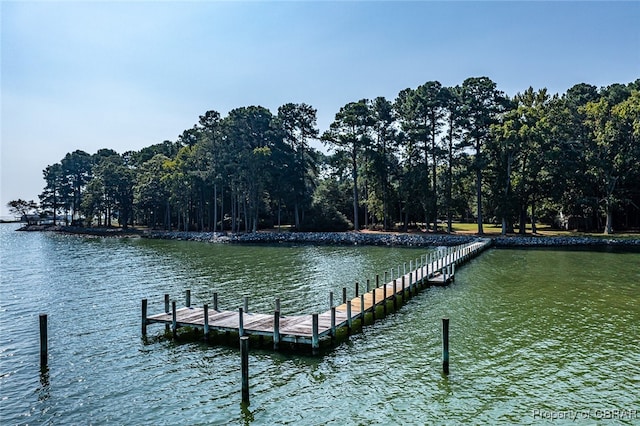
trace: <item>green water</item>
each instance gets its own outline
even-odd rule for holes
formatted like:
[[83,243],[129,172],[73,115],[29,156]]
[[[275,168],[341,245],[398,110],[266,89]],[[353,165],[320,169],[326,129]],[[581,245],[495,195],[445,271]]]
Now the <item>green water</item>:
[[[251,406],[240,406],[240,357],[237,348],[157,340],[164,327],[150,325],[148,342],[140,337],[140,300],[148,297],[150,313],[163,311],[163,293],[181,301],[185,290],[191,288],[193,304],[207,303],[213,291],[218,291],[221,308],[236,309],[248,295],[251,311],[270,312],[276,297],[281,298],[283,314],[320,312],[328,309],[328,293],[365,280],[428,252],[424,249],[375,247],[249,246],[211,245],[191,242],[101,239],[13,231],[12,225],[0,226],[1,245],[0,332],[0,417],[2,424],[382,424],[576,424],[568,416],[575,416],[585,424],[639,424],[640,411],[640,253],[541,250],[490,250],[457,270],[455,283],[447,288],[428,288],[399,310],[319,357],[253,350],[250,355]],[[39,373],[38,313],[49,313],[49,374]],[[450,317],[450,376],[441,374],[441,317]]]

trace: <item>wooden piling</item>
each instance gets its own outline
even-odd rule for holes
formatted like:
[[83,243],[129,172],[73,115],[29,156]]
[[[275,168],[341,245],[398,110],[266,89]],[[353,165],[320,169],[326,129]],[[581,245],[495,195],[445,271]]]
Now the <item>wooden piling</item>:
[[319,349],[319,314],[315,313],[313,314],[312,315],[312,350],[313,354],[317,354]]
[[[47,370],[48,365],[48,337],[47,324],[48,320],[47,314],[41,313],[39,316],[40,345],[40,367],[41,371]],[[143,308],[146,308],[145,303],[147,299],[143,299]]]
[[[142,304],[141,311],[142,309],[141,318],[141,326],[142,336],[146,336],[147,332],[147,299],[142,299]],[[42,319],[42,314],[41,317],[41,321]]]
[[280,313],[279,309],[274,310],[273,328],[274,326],[273,339],[273,346],[274,350],[278,350],[279,349],[280,337],[280,332],[279,328],[280,320]]
[[397,309],[397,281],[395,278],[393,281],[393,303],[394,311],[398,310]]
[[172,306],[172,333],[174,340],[177,336],[177,319],[176,306],[176,302],[174,299],[171,304]]
[[248,405],[250,404],[249,395],[249,365],[248,361],[249,343],[249,336],[242,336],[240,339],[241,363],[241,383],[242,403]]
[[370,290],[370,281],[368,278],[366,281],[366,292],[369,292]]
[[373,289],[372,294],[372,322],[375,322],[376,318],[376,289]]
[[349,300],[346,302],[347,314],[347,330],[348,334],[351,334],[352,326],[352,311],[351,300]]
[[213,309],[214,311],[218,311],[218,294],[219,293],[215,292],[213,294]]
[[379,274],[376,274],[376,288],[378,288],[380,284],[379,283]]
[[[164,298],[165,312],[167,314],[169,314],[170,310],[170,299],[169,294],[164,294]],[[169,334],[170,328],[169,324],[165,324],[165,333]]]
[[360,297],[361,316],[361,326],[364,327],[365,321],[365,303],[364,294],[361,294]]
[[358,297],[359,293],[359,283],[357,280],[355,283],[355,297]]
[[449,318],[442,318],[442,345],[443,343],[442,352],[442,358],[443,356],[442,365],[444,374],[449,374]]
[[280,298],[276,298],[275,301],[275,311],[280,312],[281,310],[281,302]]
[[185,306],[187,307],[191,307],[191,290],[186,290],[185,293]]
[[249,300],[248,296],[244,296],[243,299],[243,306],[244,312],[248,313],[249,312],[248,305],[248,300]]
[[238,311],[239,316],[238,321],[239,326],[238,329],[239,335],[240,337],[244,336],[243,316],[243,308],[239,306]]
[[329,306],[330,308],[334,306],[334,294],[331,290],[331,292],[329,292]]
[[387,313],[387,288],[386,284],[387,283],[383,284],[383,313],[386,317]]
[[405,276],[403,275],[401,279],[402,283],[402,292],[403,304],[406,303],[407,295],[406,297],[405,282]]
[[347,299],[347,291],[346,287],[343,287],[342,292],[342,302],[343,304],[346,303]]
[[207,343],[209,340],[209,331],[210,333],[209,327],[209,323],[208,312],[209,314],[208,304],[204,304],[203,306],[203,310],[204,330],[204,339]]
[[335,306],[332,306],[331,309],[331,336],[334,337],[335,337],[336,333],[336,310]]

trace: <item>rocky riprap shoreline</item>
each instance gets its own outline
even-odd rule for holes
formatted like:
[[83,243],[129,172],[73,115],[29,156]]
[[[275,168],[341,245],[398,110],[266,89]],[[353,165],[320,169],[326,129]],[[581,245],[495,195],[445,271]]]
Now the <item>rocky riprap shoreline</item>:
[[[112,228],[86,228],[82,227],[29,225],[20,229],[28,231],[50,231],[104,237],[139,237],[153,239],[180,240],[213,243],[278,244],[276,243],[295,244],[344,245],[408,246],[418,247],[435,246],[452,246],[466,243],[481,238],[474,235],[422,234],[394,234],[355,232],[266,232],[232,234],[226,233],[147,230]],[[485,237],[491,239],[494,247],[624,247],[640,249],[640,238],[605,238],[568,236],[564,237],[528,236],[499,236],[497,237]]]
[[299,244],[344,245],[410,246],[448,246],[462,244],[476,239],[477,237],[441,234],[429,235],[401,234],[380,234],[349,232],[264,232],[240,234],[234,234],[203,232],[183,232],[149,231],[144,233],[142,237],[151,238],[196,241],[218,243],[225,243],[274,244],[278,243]]
[[[468,243],[481,237],[472,235],[420,234],[385,234],[346,232],[312,232],[288,233],[264,232],[241,234],[234,234],[199,232],[184,232],[150,231],[144,233],[143,237],[152,238],[195,241],[218,243],[278,243],[340,245],[416,246],[451,246]],[[486,237],[491,239],[494,247],[604,247],[611,246],[640,248],[640,238],[632,239],[581,237],[505,236],[507,237]]]

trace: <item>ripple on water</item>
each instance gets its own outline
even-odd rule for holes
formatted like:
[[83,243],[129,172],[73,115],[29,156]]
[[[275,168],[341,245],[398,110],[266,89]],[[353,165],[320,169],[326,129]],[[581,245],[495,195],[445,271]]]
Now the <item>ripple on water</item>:
[[[274,424],[496,424],[533,423],[532,409],[638,408],[640,401],[636,392],[640,382],[640,350],[636,344],[640,331],[639,254],[501,250],[489,251],[457,271],[456,281],[451,287],[427,289],[399,310],[319,358],[252,350],[250,357],[251,407],[240,409],[239,362],[237,349],[149,339],[147,345],[140,337],[140,298],[148,297],[151,311],[162,311],[164,292],[182,303],[185,289],[191,288],[193,303],[203,304],[217,290],[222,307],[237,307],[244,296],[250,296],[250,310],[271,311],[275,297],[280,297],[284,313],[326,311],[330,290],[339,298],[344,286],[352,293],[354,282],[375,281],[375,275],[417,257],[426,250],[374,247],[270,247],[228,246],[168,241],[97,239],[36,233],[2,232],[2,284],[0,291],[0,398],[3,416],[9,423],[60,424],[112,423],[117,424],[216,424],[239,423]],[[49,312],[50,370],[45,380],[38,373],[37,320],[39,311]],[[451,375],[441,375],[441,317],[451,318]],[[162,328],[151,326],[150,334],[161,333]]]

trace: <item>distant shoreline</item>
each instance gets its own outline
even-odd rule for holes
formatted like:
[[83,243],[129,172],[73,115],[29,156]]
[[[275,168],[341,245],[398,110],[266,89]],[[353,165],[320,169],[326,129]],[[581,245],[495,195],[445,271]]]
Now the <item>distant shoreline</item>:
[[481,238],[491,238],[494,247],[517,247],[521,248],[532,247],[623,247],[640,249],[640,238],[618,238],[614,236],[592,237],[570,236],[521,236],[517,235],[503,236],[491,236],[435,234],[349,232],[281,232],[265,231],[254,233],[244,233],[234,234],[218,232],[196,232],[128,229],[116,228],[92,228],[64,226],[29,225],[17,230],[24,231],[43,231],[101,237],[140,238],[238,244],[275,244],[280,243],[301,244],[339,245],[404,246],[408,247],[451,246],[465,243]]

